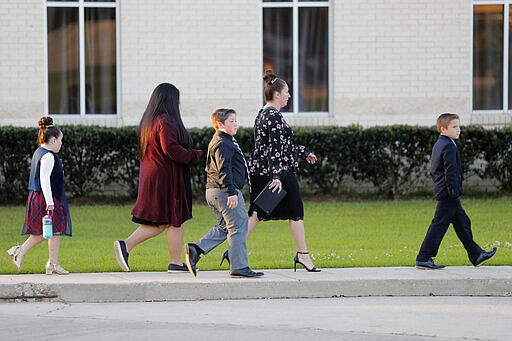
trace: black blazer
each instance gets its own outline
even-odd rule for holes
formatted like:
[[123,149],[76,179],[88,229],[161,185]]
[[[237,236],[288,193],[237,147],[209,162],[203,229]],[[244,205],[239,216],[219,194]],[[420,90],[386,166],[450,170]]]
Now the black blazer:
[[444,135],[440,135],[433,148],[431,158],[431,169],[430,173],[433,178],[433,190],[436,199],[457,198],[462,194],[462,172],[461,157],[456,145],[452,139]]
[[237,194],[236,188],[241,190],[245,184],[245,180],[248,175],[246,171],[245,160],[241,150],[235,145],[235,141],[233,137],[226,133],[221,131],[216,131],[209,143],[205,169],[207,174],[206,184],[206,188],[218,188],[222,189],[230,196]]

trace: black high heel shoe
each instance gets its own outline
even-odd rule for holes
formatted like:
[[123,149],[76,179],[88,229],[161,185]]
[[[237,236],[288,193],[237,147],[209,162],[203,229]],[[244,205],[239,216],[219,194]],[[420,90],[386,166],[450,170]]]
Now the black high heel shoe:
[[227,261],[229,265],[230,263],[229,257],[228,250],[226,250],[223,255],[220,263],[220,267],[222,265],[224,260],[228,260]]
[[301,264],[308,272],[320,272],[322,271],[314,266],[312,268],[308,268],[305,264],[300,261],[298,255],[301,254],[309,254],[309,252],[300,252],[298,250],[294,258],[294,269],[295,273],[296,271],[297,264]]

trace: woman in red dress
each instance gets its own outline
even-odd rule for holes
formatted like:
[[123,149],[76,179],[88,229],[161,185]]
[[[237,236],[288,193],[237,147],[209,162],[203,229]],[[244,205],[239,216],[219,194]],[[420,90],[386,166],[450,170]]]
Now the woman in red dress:
[[166,230],[170,257],[169,272],[178,271],[189,271],[181,259],[181,247],[183,243],[183,223],[192,218],[192,198],[189,165],[197,164],[200,160],[202,154],[201,150],[191,148],[192,140],[182,121],[179,108],[179,91],[174,85],[167,83],[162,83],[155,88],[140,123],[138,131],[140,164],[140,169],[137,201],[132,211],[132,221],[140,225],[126,240],[119,240],[114,243],[114,247],[118,264],[125,271],[130,271],[128,263],[128,255],[133,248],[140,243],[161,233]]

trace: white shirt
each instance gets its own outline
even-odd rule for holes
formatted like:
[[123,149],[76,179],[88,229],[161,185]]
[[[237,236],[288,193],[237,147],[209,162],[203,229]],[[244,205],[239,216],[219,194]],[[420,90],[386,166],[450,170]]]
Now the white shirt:
[[50,178],[55,162],[53,153],[47,153],[40,159],[40,182],[42,190],[47,206],[54,205],[51,188]]

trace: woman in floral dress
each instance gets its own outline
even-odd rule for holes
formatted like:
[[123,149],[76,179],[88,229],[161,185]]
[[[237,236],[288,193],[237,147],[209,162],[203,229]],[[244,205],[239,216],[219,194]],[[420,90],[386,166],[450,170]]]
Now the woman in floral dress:
[[[264,89],[266,104],[259,112],[255,120],[254,129],[255,146],[251,154],[249,165],[251,184],[248,231],[248,238],[260,220],[288,220],[291,233],[295,243],[297,252],[294,258],[294,270],[299,263],[309,272],[319,272],[320,270],[315,267],[307,250],[304,222],[304,209],[296,173],[298,166],[299,157],[303,158],[310,164],[314,164],[317,158],[307,147],[295,144],[292,129],[286,122],[280,110],[287,105],[290,96],[288,86],[284,80],[276,76],[271,70],[267,70],[264,76]],[[257,196],[267,185],[274,191],[286,190],[287,194],[275,209],[268,215],[254,205],[254,200]]]

